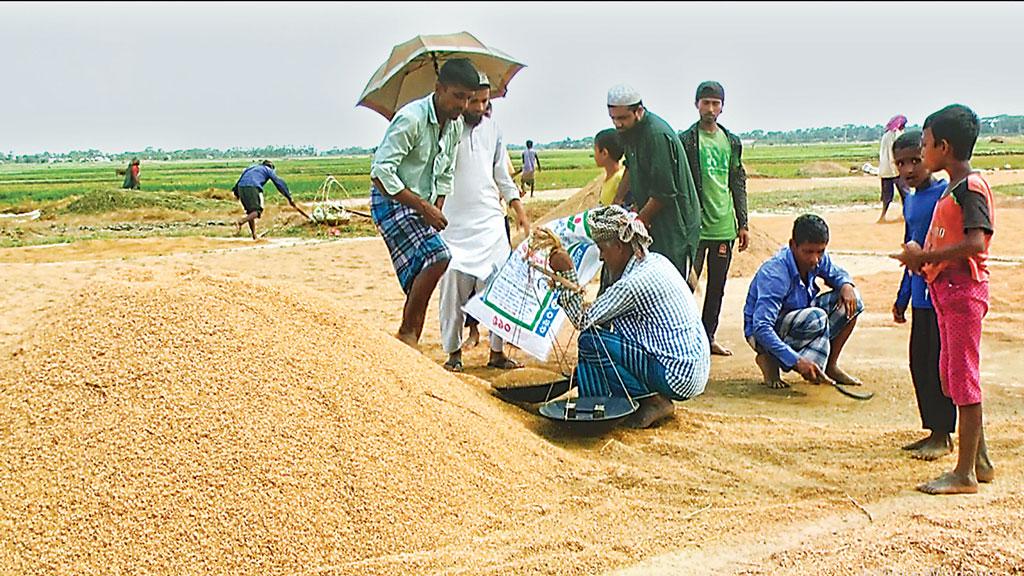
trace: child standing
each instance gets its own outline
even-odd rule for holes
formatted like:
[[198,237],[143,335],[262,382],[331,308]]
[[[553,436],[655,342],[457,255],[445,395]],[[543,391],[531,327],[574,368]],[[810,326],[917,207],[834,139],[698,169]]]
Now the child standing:
[[597,165],[605,170],[604,178],[599,199],[599,206],[607,206],[613,204],[619,188],[625,169],[621,161],[624,154],[624,148],[618,133],[613,127],[598,132],[594,140],[594,158]]
[[988,311],[988,271],[986,263],[994,224],[994,206],[991,191],[986,181],[970,168],[970,160],[980,127],[976,114],[964,105],[950,105],[929,116],[924,123],[922,141],[922,160],[931,171],[946,170],[952,182],[937,203],[923,248],[913,241],[904,244],[902,252],[896,256],[910,271],[922,273],[926,279],[938,321],[941,346],[939,363],[943,391],[958,408],[960,425],[958,459],[955,469],[917,487],[930,494],[976,493],[980,482],[990,482],[994,476],[994,469],[988,455],[984,435],[979,363],[982,320]]
[[[894,322],[906,323],[906,311],[909,304],[913,307],[909,354],[910,368],[923,428],[931,431],[929,436],[903,447],[912,453],[913,457],[925,460],[934,460],[952,451],[951,433],[956,429],[956,407],[942,391],[939,372],[940,337],[938,324],[924,277],[905,270],[893,310]],[[922,160],[921,132],[915,131],[902,134],[893,144],[894,161],[903,182],[915,191],[906,195],[903,205],[905,225],[905,243],[912,241],[924,246],[936,203],[947,187],[947,181],[936,179]]]

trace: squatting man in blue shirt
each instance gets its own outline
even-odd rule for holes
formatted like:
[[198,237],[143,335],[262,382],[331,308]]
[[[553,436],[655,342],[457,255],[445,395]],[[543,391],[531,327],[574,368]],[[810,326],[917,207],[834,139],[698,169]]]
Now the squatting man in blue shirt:
[[263,187],[268,181],[272,181],[277,189],[287,200],[290,205],[308,220],[309,216],[294,203],[286,183],[276,174],[274,164],[268,159],[245,169],[232,189],[235,196],[241,203],[246,213],[245,217],[236,222],[236,235],[244,224],[248,224],[250,229],[253,240],[257,240],[256,229],[256,220],[261,217],[264,207],[264,200]]
[[[580,293],[556,284],[559,302],[579,332],[576,375],[580,397],[628,396],[639,401],[640,407],[625,424],[630,427],[645,428],[674,413],[673,400],[685,400],[703,393],[708,380],[710,369],[710,348],[693,295],[676,266],[667,257],[647,250],[652,241],[643,222],[634,214],[617,205],[609,205],[587,212],[588,226],[609,276],[609,285],[590,306],[585,306]],[[575,284],[577,277],[570,254],[557,248],[550,253],[548,263],[553,271]]]
[[[827,224],[817,215],[805,214],[795,220],[789,245],[761,265],[750,285],[744,309],[744,336],[757,354],[756,361],[763,374],[765,384],[772,388],[782,388],[790,386],[781,379],[779,369],[794,370],[811,383],[835,383],[860,386],[861,381],[845,372],[837,365],[839,357],[856,324],[857,317],[863,309],[863,303],[847,272],[833,263],[826,251],[830,236]],[[833,290],[820,294],[816,279],[820,277]]]

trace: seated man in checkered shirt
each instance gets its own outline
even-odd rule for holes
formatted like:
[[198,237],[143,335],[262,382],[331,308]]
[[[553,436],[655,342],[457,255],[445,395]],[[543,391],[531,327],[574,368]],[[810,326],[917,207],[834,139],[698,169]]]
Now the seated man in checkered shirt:
[[[639,401],[641,408],[625,423],[631,427],[645,428],[674,413],[673,400],[685,400],[704,392],[710,369],[710,348],[693,295],[675,266],[663,255],[647,251],[651,239],[644,224],[632,213],[617,205],[610,205],[588,212],[588,224],[612,283],[591,305],[585,305],[579,293],[558,287],[559,302],[580,333],[578,344],[579,353],[576,374],[580,397],[628,396]],[[571,258],[565,250],[555,249],[549,256],[549,265],[554,272],[575,283],[577,279]]]

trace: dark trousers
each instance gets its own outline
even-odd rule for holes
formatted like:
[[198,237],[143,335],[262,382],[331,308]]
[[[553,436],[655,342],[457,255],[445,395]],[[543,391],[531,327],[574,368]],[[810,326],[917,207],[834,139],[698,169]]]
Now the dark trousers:
[[942,393],[939,371],[940,339],[937,318],[934,310],[929,308],[913,308],[910,344],[910,367],[923,428],[941,433],[952,433],[956,428],[957,410],[951,399]]
[[701,240],[698,245],[697,255],[694,265],[694,269],[698,278],[703,272],[705,261],[707,265],[707,279],[702,316],[702,321],[709,341],[713,342],[717,331],[725,286],[732,257],[733,241],[723,241]]

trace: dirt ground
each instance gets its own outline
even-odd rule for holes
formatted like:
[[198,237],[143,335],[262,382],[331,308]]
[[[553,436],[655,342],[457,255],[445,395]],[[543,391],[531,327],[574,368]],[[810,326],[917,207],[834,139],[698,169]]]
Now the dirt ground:
[[[1024,327],[1024,206],[1004,201],[997,212],[990,310],[983,339],[986,433],[997,470],[997,479],[974,496],[928,497],[912,488],[953,465],[952,455],[931,463],[912,460],[898,447],[922,435],[907,366],[909,325],[894,325],[890,312],[901,270],[886,254],[899,248],[901,224],[874,224],[875,209],[828,212],[834,259],[852,272],[868,306],[844,354],[844,368],[862,378],[875,399],[859,403],[829,388],[793,382],[793,388],[774,392],[760,385],[752,353],[742,339],[742,307],[749,275],[758,262],[736,261],[744,275],[729,280],[718,340],[736,352],[732,358],[715,358],[706,394],[678,406],[675,419],[646,431],[615,430],[597,437],[572,435],[544,421],[530,408],[505,404],[489,392],[486,381],[502,375],[486,368],[483,346],[466,352],[467,374],[457,380],[436,370],[442,359],[435,301],[429,311],[421,359],[380,335],[397,329],[403,299],[382,241],[377,238],[323,242],[259,242],[165,238],[0,251],[0,371],[11,373],[41,334],[56,334],[74,299],[144,282],[176,299],[192,297],[160,282],[255,283],[264,299],[281,293],[297,301],[328,301],[340,310],[329,322],[357,321],[374,333],[366,338],[413,378],[422,371],[449,395],[463,389],[461,400],[505,437],[522,438],[514,454],[551,450],[530,480],[549,484],[510,488],[484,522],[478,506],[466,506],[465,514],[424,514],[442,525],[416,527],[421,538],[393,546],[360,546],[343,559],[316,546],[299,564],[290,564],[275,548],[221,573],[448,574],[1020,574],[1024,572],[1024,428],[1021,419]],[[20,529],[17,509],[0,499],[0,565],[55,553]],[[85,536],[65,544],[94,552],[81,571],[164,572],[103,553],[102,543]],[[793,215],[753,217],[759,258],[787,239]],[[260,325],[285,332],[262,338],[287,342],[308,324]],[[540,363],[516,355],[538,370],[559,371],[559,361]],[[29,562],[23,572],[70,573]],[[15,401],[6,395],[0,421],[9,417]],[[316,503],[327,493],[312,489],[301,497]],[[88,308],[99,314],[116,314],[117,305]],[[189,554],[227,554],[213,546]],[[175,573],[203,571],[186,563]],[[4,454],[8,457],[19,449],[5,441]],[[25,436],[6,429],[5,439]],[[20,481],[6,474],[0,485]],[[125,287],[125,302],[137,298]]]

